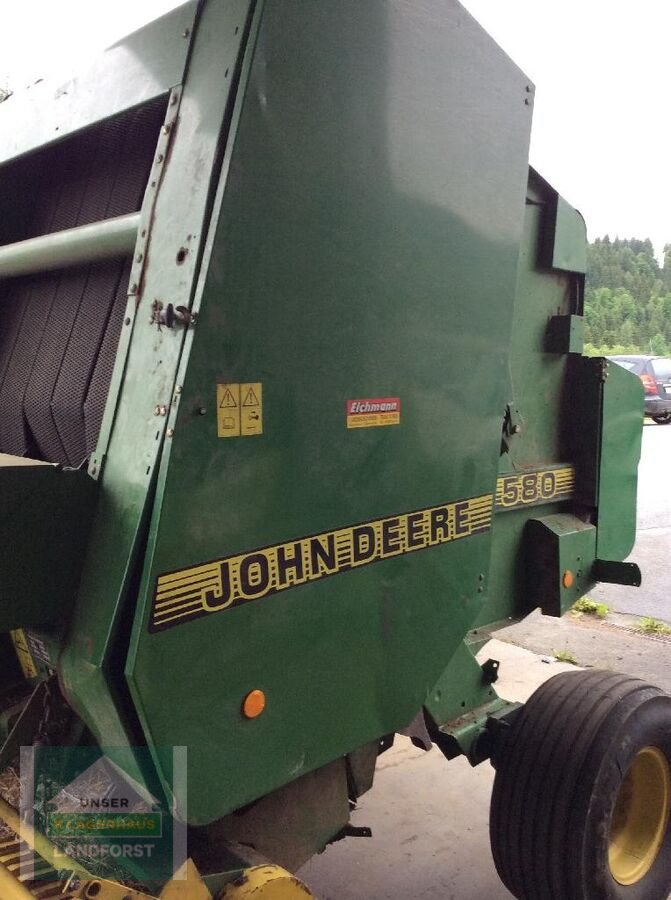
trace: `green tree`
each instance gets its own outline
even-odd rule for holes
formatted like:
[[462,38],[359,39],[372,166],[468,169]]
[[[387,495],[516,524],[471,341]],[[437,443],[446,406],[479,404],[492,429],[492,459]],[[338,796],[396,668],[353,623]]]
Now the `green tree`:
[[585,339],[591,350],[607,353],[617,352],[668,353],[671,348],[671,244],[666,245],[663,267],[656,260],[652,243],[648,238],[611,239],[607,236],[595,240],[588,248],[588,268],[585,297]]

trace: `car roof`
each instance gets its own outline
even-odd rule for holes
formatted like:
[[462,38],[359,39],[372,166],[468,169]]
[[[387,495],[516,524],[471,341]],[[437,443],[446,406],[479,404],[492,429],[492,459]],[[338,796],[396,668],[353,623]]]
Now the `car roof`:
[[619,354],[617,355],[609,356],[608,359],[617,360],[623,360],[638,361],[658,359],[663,358],[667,358],[662,356],[646,355],[639,355]]

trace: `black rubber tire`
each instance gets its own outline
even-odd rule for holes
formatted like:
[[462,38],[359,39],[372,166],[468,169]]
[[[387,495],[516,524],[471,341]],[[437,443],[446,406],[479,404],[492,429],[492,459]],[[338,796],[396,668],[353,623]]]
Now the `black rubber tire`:
[[668,414],[657,416],[652,416],[653,421],[657,424],[664,425],[671,424],[671,414],[667,413]]
[[666,900],[671,889],[671,827],[667,826],[662,846],[649,872],[636,884],[624,887],[613,879],[608,863],[608,841],[613,808],[630,763],[641,749],[651,746],[660,749],[671,767],[671,695],[630,676],[596,670],[563,673],[550,679],[536,691],[514,721],[494,760],[497,769],[491,805],[490,836],[495,865],[503,882],[518,900]]

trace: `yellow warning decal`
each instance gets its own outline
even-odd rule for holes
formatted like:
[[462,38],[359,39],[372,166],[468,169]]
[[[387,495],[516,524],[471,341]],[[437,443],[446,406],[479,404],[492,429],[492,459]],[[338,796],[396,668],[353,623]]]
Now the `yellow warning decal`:
[[38,673],[25,633],[22,629],[15,629],[10,631],[11,640],[12,640],[19,663],[25,678],[29,680],[37,677]]
[[492,522],[493,494],[481,496],[375,520],[250,551],[194,567],[158,576],[152,608],[149,631],[160,631],[205,615],[218,612],[298,586],[387,559],[445,544],[488,531]]
[[240,437],[240,384],[217,384],[217,432],[219,437]]
[[497,479],[496,498],[496,510],[504,510],[530,506],[567,499],[572,496],[575,486],[575,469],[571,466],[562,466],[551,468],[501,476]]
[[258,435],[263,433],[263,426],[262,383],[227,383],[217,385],[217,433],[220,438]]
[[240,385],[241,409],[241,432],[242,436],[249,435],[256,435],[261,434],[263,430],[262,413],[262,383],[244,383]]

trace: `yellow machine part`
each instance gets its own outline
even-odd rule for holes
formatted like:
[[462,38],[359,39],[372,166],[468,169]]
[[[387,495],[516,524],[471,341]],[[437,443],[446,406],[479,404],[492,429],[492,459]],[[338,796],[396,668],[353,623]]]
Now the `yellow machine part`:
[[[0,842],[0,900],[104,900],[213,900],[211,893],[203,881],[194,863],[190,859],[179,869],[157,897],[115,882],[96,878],[72,860],[72,875],[65,881],[49,881],[49,874],[59,867],[62,861],[50,841],[20,821],[16,810],[0,798],[0,818],[16,835]],[[309,900],[314,897],[299,880],[282,868],[272,865],[260,865],[247,868],[236,881],[226,886],[217,894],[217,900]],[[27,868],[32,874],[32,880],[27,880],[24,874]]]
[[262,865],[247,868],[239,879],[226,886],[221,893],[221,900],[306,900],[315,896],[295,876],[280,867],[272,865]]

